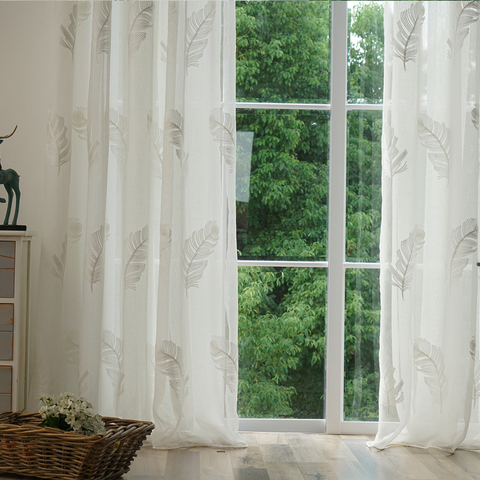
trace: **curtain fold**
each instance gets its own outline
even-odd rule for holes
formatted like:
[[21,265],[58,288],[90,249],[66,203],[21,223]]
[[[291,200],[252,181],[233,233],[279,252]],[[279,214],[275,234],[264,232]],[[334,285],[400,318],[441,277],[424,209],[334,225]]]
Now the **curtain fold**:
[[385,87],[384,91],[381,259],[381,324],[380,355],[381,375],[379,409],[379,431],[372,445],[379,448],[400,444],[439,448],[452,452],[457,448],[480,448],[480,371],[478,327],[478,273],[477,266],[478,216],[479,106],[480,78],[476,68],[480,53],[479,2],[403,2],[385,2]]
[[35,315],[29,409],[37,409],[36,394],[72,391],[89,399],[101,414],[155,421],[152,443],[157,449],[195,446],[245,446],[239,434],[236,410],[237,380],[237,297],[235,215],[235,27],[234,1],[179,1],[99,2],[53,2],[59,32],[56,96],[47,127],[46,211],[41,239],[40,293]]

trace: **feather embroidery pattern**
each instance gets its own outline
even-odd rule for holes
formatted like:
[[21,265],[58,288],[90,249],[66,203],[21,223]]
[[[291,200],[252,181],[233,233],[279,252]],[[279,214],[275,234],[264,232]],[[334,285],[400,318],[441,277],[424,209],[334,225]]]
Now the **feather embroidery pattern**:
[[184,265],[185,285],[187,290],[192,287],[198,287],[198,283],[202,276],[208,264],[207,257],[211,255],[219,239],[219,229],[215,222],[209,221],[204,228],[193,233],[191,237],[185,241],[184,250]]
[[54,276],[58,278],[63,282],[64,278],[66,262],[67,246],[67,235],[65,235],[65,239],[62,245],[62,252],[59,258],[55,253],[52,258],[54,264],[52,267],[51,272]]
[[221,109],[215,109],[209,118],[210,130],[213,136],[214,140],[220,144],[220,151],[226,162],[230,166],[230,170],[232,173],[235,163],[235,156],[236,152],[235,147],[235,118]]
[[40,354],[36,348],[34,354],[34,365],[32,377],[31,388],[30,387],[31,394],[42,394],[46,392],[52,391],[53,382],[54,378],[54,372],[48,362],[47,355],[42,352]]
[[476,252],[477,248],[478,227],[476,219],[471,218],[453,230],[452,241],[452,256],[450,264],[450,282],[452,283],[461,277],[465,268],[468,264],[470,255]]
[[148,226],[146,226],[141,230],[130,234],[128,239],[125,243],[125,249],[127,261],[126,262],[124,276],[124,286],[125,290],[128,289],[136,290],[136,283],[141,280],[141,276],[146,267],[146,261],[148,254],[147,246],[148,234]]
[[469,26],[478,20],[480,13],[478,1],[459,1],[461,2],[456,2],[458,10],[458,15],[456,24],[454,40],[448,39],[447,43],[448,45],[448,50],[447,54],[449,58],[454,58],[456,52],[458,52],[462,47],[465,40],[469,33]]
[[425,18],[425,10],[422,2],[415,2],[408,9],[401,12],[399,21],[397,22],[398,28],[397,38],[393,40],[393,54],[403,61],[404,70],[406,70],[406,64],[409,60],[415,62],[415,56],[418,51],[420,36],[420,30]]
[[91,291],[93,294],[93,286],[94,284],[103,280],[103,260],[104,254],[105,232],[103,224],[100,229],[91,234],[90,239],[90,253],[88,259],[88,265],[86,271],[87,280],[88,280],[91,286]]
[[238,373],[237,367],[238,351],[237,345],[224,338],[215,335],[210,342],[210,347],[211,355],[217,369],[222,372],[225,383],[228,387],[231,393],[236,394]]
[[187,385],[189,379],[188,375],[184,376],[183,371],[182,349],[173,342],[168,340],[161,341],[161,343],[156,352],[156,365],[160,372],[170,378],[169,384],[175,395],[178,401],[179,410],[178,421],[175,430],[177,429],[181,419],[183,416],[183,410],[182,410],[185,399],[189,393]]
[[186,161],[188,155],[185,154],[184,149],[183,119],[180,113],[176,110],[172,110],[169,115],[169,119],[166,123],[166,127],[165,132],[169,141],[174,145],[176,154],[179,159],[182,163]]
[[478,352],[476,348],[476,341],[474,336],[470,343],[470,354],[472,359],[474,363],[474,373],[473,392],[473,396],[474,406],[476,405],[476,401],[480,398],[480,361],[478,358]]
[[65,353],[65,357],[68,362],[78,365],[80,360],[79,353],[79,342],[78,337],[79,331],[71,331],[64,335]]
[[410,233],[409,237],[401,242],[401,248],[397,252],[398,259],[394,267],[390,264],[389,266],[392,277],[391,279],[392,285],[400,289],[402,293],[402,299],[404,299],[404,294],[406,290],[410,288],[413,277],[414,269],[414,262],[417,254],[424,244],[425,240],[425,233],[421,227],[415,225],[415,229]]
[[96,47],[96,53],[99,54],[103,53],[110,54],[110,33],[111,27],[110,22],[112,3],[111,1],[103,1],[95,10],[95,14],[94,23],[96,30],[95,29]]
[[126,140],[128,133],[128,125],[127,118],[119,113],[110,106],[109,127],[110,146],[112,153],[116,156],[118,161],[125,162],[127,155],[127,144]]
[[134,4],[131,12],[131,16],[129,36],[129,55],[132,55],[139,50],[142,43],[145,39],[147,34],[146,31],[153,26],[153,14],[154,6],[152,1],[139,1]]
[[85,140],[87,139],[87,128],[88,122],[86,116],[86,109],[83,107],[76,107],[73,112],[72,117],[72,127],[77,133],[80,139]]
[[435,169],[439,174],[439,179],[444,178],[448,181],[449,175],[450,149],[450,131],[445,125],[431,119],[428,115],[424,114],[425,115],[419,115],[418,122],[418,132],[421,143],[428,151],[428,156],[432,163]]
[[102,333],[102,360],[107,366],[107,373],[111,380],[115,391],[115,397],[118,398],[124,391],[124,387],[123,382],[125,375],[123,372],[123,345],[122,340],[117,337],[109,330],[104,330]]
[[61,25],[60,27],[63,37],[60,38],[60,45],[68,49],[71,53],[73,59],[74,50],[75,46],[77,23],[77,4],[75,4],[72,9],[72,13],[69,14],[70,22],[68,29]]
[[442,413],[443,402],[447,393],[447,379],[445,373],[444,359],[443,354],[440,348],[430,344],[426,339],[418,339],[414,344],[413,350],[414,362],[417,370],[424,374],[424,380],[430,391],[434,404],[439,404],[440,408],[440,413]]
[[473,124],[478,131],[479,129],[479,108],[478,104],[475,104],[474,108],[472,109],[471,116],[472,117],[471,119]]
[[67,233],[68,237],[68,243],[71,244],[78,242],[82,235],[83,226],[79,220],[75,218],[70,218],[69,220]]
[[159,128],[158,124],[154,121],[152,117],[152,113],[150,112],[147,117],[147,128],[158,158],[159,164],[155,169],[154,175],[161,178],[161,170],[163,162],[163,138],[164,134],[163,130]]
[[204,9],[193,13],[188,19],[187,31],[186,62],[187,69],[191,66],[198,67],[200,58],[202,57],[208,42],[208,35],[212,29],[216,11],[216,3],[213,1],[209,1]]
[[165,224],[161,224],[160,227],[160,254],[162,255],[165,249],[166,250],[171,244],[172,236],[172,232],[170,227],[169,226]]
[[60,39],[60,44],[64,47],[71,51],[72,57],[73,58],[74,51],[75,45],[77,28],[83,20],[84,20],[90,15],[91,11],[91,6],[90,2],[81,2],[73,5],[72,9],[72,13],[69,14],[70,22],[68,29],[61,25],[60,29],[63,35]]
[[79,396],[84,396],[88,390],[88,377],[89,373],[87,369],[80,377],[78,381],[78,392]]
[[407,170],[407,162],[405,158],[408,152],[405,148],[400,154],[396,146],[398,139],[394,133],[394,128],[386,126],[384,134],[384,140],[387,150],[388,155],[384,156],[384,171],[389,178],[393,178],[394,175],[399,174]]
[[70,144],[67,135],[67,128],[65,125],[64,118],[52,112],[51,111],[48,126],[47,154],[50,161],[53,165],[58,167],[58,173],[60,173],[60,169],[70,158]]
[[382,363],[381,370],[383,381],[383,388],[382,403],[386,408],[388,413],[390,413],[390,409],[404,400],[404,394],[402,390],[404,383],[401,379],[396,385],[394,375],[395,369],[390,358],[382,357]]

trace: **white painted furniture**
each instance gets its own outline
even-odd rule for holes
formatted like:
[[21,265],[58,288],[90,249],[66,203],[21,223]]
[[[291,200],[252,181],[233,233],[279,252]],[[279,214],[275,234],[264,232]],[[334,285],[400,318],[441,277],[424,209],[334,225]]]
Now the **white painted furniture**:
[[29,314],[30,278],[30,257],[32,236],[29,232],[23,231],[0,230],[0,412],[8,410],[19,411],[23,410],[25,406],[27,347],[27,337]]

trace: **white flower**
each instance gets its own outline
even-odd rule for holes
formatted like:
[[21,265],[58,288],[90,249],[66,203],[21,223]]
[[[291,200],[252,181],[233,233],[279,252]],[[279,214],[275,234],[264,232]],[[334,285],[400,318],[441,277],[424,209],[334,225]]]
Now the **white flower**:
[[[105,426],[100,416],[94,413],[92,405],[82,397],[77,397],[71,393],[64,392],[56,398],[44,395],[37,396],[42,403],[39,412],[43,420],[42,426],[52,426],[63,429],[72,430],[77,433],[88,435],[101,434],[105,433]],[[66,422],[68,428],[64,427]]]

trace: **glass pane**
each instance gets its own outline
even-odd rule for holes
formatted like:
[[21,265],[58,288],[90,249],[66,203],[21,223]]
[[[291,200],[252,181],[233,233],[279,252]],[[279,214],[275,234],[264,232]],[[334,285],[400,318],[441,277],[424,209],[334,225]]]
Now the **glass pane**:
[[327,232],[329,112],[320,111],[274,110],[241,110],[237,111],[238,164],[237,203],[237,235],[239,259],[298,260],[326,260]]
[[236,1],[237,54],[237,101],[287,103],[329,103],[330,65],[330,33],[331,1]]
[[238,415],[244,418],[324,418],[325,319],[326,303],[327,270],[322,268],[295,268],[239,267],[239,376]]
[[378,352],[379,348],[380,294],[379,281],[380,269],[347,269],[346,274],[345,315],[344,386],[344,420],[369,421],[378,421],[378,412],[379,367]]
[[349,40],[348,81],[348,103],[383,103],[383,72],[384,50],[384,25],[383,20],[384,6],[382,1],[348,1],[349,13]]
[[375,262],[379,261],[379,247],[381,212],[381,145],[382,111],[349,111],[347,115],[347,176],[346,223],[346,257],[348,261]]

